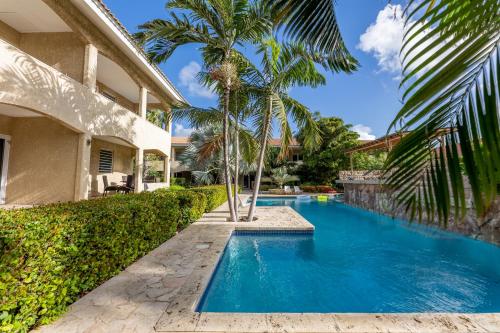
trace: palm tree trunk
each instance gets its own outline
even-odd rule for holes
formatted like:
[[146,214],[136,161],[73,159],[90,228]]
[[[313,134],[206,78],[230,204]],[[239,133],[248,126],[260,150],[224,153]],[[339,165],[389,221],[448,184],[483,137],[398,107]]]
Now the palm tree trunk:
[[255,211],[256,203],[259,191],[261,178],[267,146],[268,131],[270,127],[272,108],[272,99],[270,96],[269,101],[269,108],[266,112],[264,119],[264,126],[261,141],[261,149],[259,155],[258,165],[255,179],[255,183],[253,192],[252,201],[249,209],[248,220],[250,222],[252,222]]
[[239,137],[239,116],[238,111],[236,111],[236,115],[235,120],[236,118],[235,131],[235,156],[234,189],[234,206],[236,221],[239,221],[238,211],[239,205],[238,195],[239,179],[239,162],[240,158]]
[[229,158],[229,114],[230,92],[230,85],[226,85],[224,88],[224,108],[223,131],[223,143],[224,165],[224,174],[228,203],[231,219],[234,222],[236,222],[234,207],[232,203],[231,177],[230,173]]

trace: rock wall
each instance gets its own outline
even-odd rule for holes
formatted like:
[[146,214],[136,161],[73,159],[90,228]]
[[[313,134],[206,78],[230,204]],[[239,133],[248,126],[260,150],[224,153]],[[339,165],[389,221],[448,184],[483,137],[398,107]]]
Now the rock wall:
[[[404,219],[409,220],[410,214],[405,212],[404,207],[397,207],[389,192],[378,182],[344,182],[344,197],[345,203],[362,208],[383,214],[398,217]],[[499,245],[500,245],[500,199],[499,196],[487,216],[481,219],[476,217],[476,213],[472,207],[469,208],[463,221],[455,221],[453,215],[446,226],[439,226],[435,221],[436,226],[451,231],[456,232]],[[466,194],[467,202],[472,203],[470,189],[466,189]],[[424,216],[424,223],[430,223]]]

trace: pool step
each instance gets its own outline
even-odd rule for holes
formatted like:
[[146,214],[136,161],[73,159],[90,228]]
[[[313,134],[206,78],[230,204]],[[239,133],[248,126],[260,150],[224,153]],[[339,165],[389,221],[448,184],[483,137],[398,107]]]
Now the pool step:
[[202,218],[197,221],[198,222],[226,222],[228,221],[228,217],[226,216],[208,216],[204,215]]

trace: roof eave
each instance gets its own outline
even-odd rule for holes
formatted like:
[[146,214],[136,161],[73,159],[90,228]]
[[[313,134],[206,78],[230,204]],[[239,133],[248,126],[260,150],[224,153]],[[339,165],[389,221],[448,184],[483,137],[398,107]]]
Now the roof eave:
[[117,44],[134,62],[138,66],[153,79],[153,81],[166,91],[171,99],[180,103],[189,105],[189,103],[175,87],[171,81],[167,77],[157,66],[149,61],[145,53],[136,43],[130,34],[126,29],[104,4],[101,0],[72,0],[73,3],[78,6],[91,21],[97,20],[103,23],[102,30],[106,35],[115,37],[114,41],[118,40]]

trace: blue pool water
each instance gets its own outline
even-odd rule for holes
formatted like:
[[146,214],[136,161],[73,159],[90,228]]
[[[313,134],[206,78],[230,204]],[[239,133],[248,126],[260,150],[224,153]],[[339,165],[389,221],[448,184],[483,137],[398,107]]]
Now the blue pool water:
[[208,287],[198,307],[198,311],[209,312],[377,312],[395,313],[406,312],[500,312],[500,247],[432,228],[400,221],[335,202],[304,202],[282,199],[261,199],[259,205],[289,205],[315,225],[314,235],[265,235],[233,235],[230,240]]

